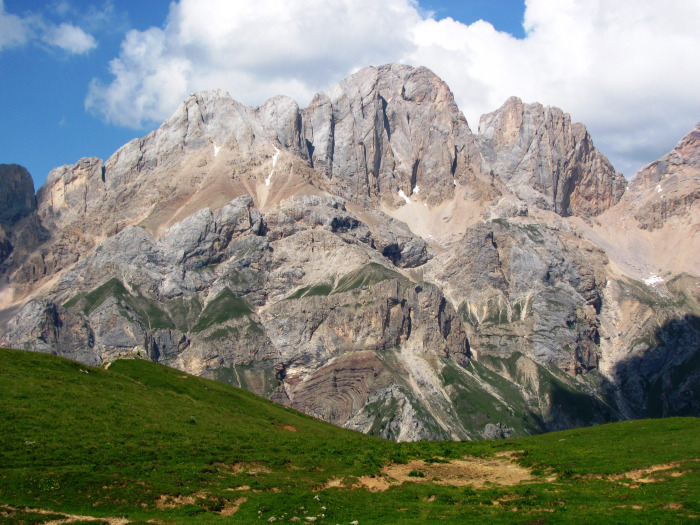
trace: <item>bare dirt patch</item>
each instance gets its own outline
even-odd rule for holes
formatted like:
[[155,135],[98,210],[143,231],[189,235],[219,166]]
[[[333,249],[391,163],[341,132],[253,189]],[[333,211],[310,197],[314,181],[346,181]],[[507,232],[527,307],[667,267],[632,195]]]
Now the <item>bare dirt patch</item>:
[[[488,482],[501,485],[514,485],[533,478],[530,471],[508,460],[499,459],[466,458],[459,460],[453,460],[448,463],[427,463],[422,460],[417,460],[404,464],[395,464],[385,467],[382,471],[385,475],[399,483],[407,481],[431,481],[441,485],[482,487]],[[415,477],[416,472],[422,473],[423,477]]]
[[331,488],[343,488],[347,486],[346,481],[342,478],[331,478],[322,486],[317,488],[316,491],[320,491],[325,490]]
[[225,490],[230,491],[248,491],[252,488],[248,485],[243,485],[233,488],[228,488]]
[[[353,484],[351,488],[366,488],[373,492],[388,490],[392,486],[399,485],[406,481],[421,482],[429,482],[442,485],[457,486],[472,486],[478,488],[484,487],[487,483],[508,486],[532,479],[532,475],[529,470],[516,464],[512,461],[500,458],[485,459],[470,457],[458,460],[452,460],[448,462],[428,463],[422,460],[416,460],[403,464],[393,464],[383,467],[381,476],[364,476],[357,479],[357,483]],[[348,483],[338,478],[331,478],[320,490],[337,487],[348,487]]]
[[663,506],[663,508],[664,508],[672,510],[681,510],[684,506],[680,503],[675,502],[671,502]]
[[352,487],[357,488],[363,487],[368,489],[372,492],[382,492],[387,490],[394,484],[399,484],[402,482],[391,480],[385,477],[364,476],[359,478],[358,479],[358,483]]
[[[597,476],[592,476],[601,479],[606,479],[614,481],[630,480],[636,484],[653,483],[663,481],[667,479],[666,475],[673,477],[680,477],[691,471],[687,470],[668,472],[680,468],[684,465],[684,462],[671,462],[669,463],[661,464],[617,474]],[[698,458],[691,461],[700,461]]]
[[76,522],[94,521],[105,522],[109,523],[111,525],[125,525],[131,522],[125,518],[108,518],[74,515],[66,515],[64,519],[45,521],[44,525],[59,525],[68,524]]
[[256,462],[249,463],[237,462],[230,464],[216,462],[211,465],[216,467],[221,471],[232,474],[242,474],[244,473],[250,475],[268,474],[272,472],[270,469]]
[[51,519],[44,522],[44,525],[59,525],[77,522],[93,521],[106,522],[110,525],[125,525],[130,523],[128,519],[121,517],[100,517],[76,515],[39,508],[27,508],[19,509],[9,506],[2,505],[3,512],[0,513],[0,517],[7,518],[14,518],[18,513],[25,512],[50,516],[54,517],[58,515],[63,517],[56,519]]
[[203,492],[197,492],[197,493],[185,496],[161,495],[156,502],[156,508],[165,509],[182,507],[186,505],[194,504],[197,498],[205,497],[207,495]]
[[220,515],[226,517],[234,515],[239,509],[241,505],[247,501],[247,497],[242,497],[232,501],[228,502],[220,511]]

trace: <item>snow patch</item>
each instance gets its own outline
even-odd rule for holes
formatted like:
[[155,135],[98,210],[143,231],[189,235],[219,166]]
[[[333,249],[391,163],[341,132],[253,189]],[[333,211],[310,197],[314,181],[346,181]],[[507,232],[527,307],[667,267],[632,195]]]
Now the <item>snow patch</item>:
[[657,193],[661,193],[662,189],[660,184],[658,185],[657,186]]
[[457,182],[456,179],[453,179],[453,183],[455,187],[457,186]]
[[216,157],[218,153],[221,148],[219,147],[214,143],[214,157]]
[[411,204],[411,200],[407,197],[403,191],[404,190],[399,189],[398,192],[399,197],[403,198],[406,202],[407,204]]
[[664,282],[664,281],[661,277],[652,274],[649,278],[643,280],[647,286],[652,286],[652,285]]
[[271,179],[274,173],[275,167],[280,150],[275,146],[275,154],[273,155],[272,162],[272,169],[269,175],[265,181],[266,186],[270,186]]
[[425,207],[428,207],[427,203],[423,203]]
[[418,185],[417,185],[413,188],[412,193],[412,195],[415,195],[419,193],[419,189],[420,189]]

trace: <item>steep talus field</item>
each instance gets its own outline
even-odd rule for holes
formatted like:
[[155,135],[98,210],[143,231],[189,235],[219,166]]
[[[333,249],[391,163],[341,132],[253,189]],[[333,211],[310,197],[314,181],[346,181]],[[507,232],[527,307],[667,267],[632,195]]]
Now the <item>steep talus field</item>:
[[405,523],[485,521],[496,523],[687,522],[700,516],[700,459],[697,447],[700,420],[693,418],[629,421],[524,438],[490,441],[396,443],[334,426],[260,398],[244,390],[191,375],[141,359],[116,360],[98,368],[42,353],[0,349],[0,436],[0,520],[4,523],[215,523],[228,522]]
[[427,69],[394,64],[360,70],[301,108],[290,97],[274,97],[258,108],[243,106],[221,89],[193,94],[156,130],[123,146],[108,159],[88,158],[54,169],[34,196],[30,175],[18,165],[0,166],[0,171],[0,336],[1,345],[64,356],[94,367],[133,355],[241,388],[339,426],[394,440],[506,438],[635,418],[700,415],[700,210],[700,136],[696,128],[671,153],[640,171],[629,183],[595,147],[588,131],[562,110],[510,97],[500,109],[482,117],[477,134],[472,132],[446,84]]

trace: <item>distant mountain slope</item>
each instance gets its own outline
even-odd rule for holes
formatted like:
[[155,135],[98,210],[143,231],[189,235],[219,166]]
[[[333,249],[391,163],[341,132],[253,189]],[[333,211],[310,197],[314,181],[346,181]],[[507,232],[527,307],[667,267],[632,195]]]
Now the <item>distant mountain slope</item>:
[[471,132],[447,85],[427,69],[394,64],[360,70],[302,108],[286,96],[275,97],[259,107],[245,107],[220,90],[192,94],[156,131],[125,145],[105,161],[90,157],[52,171],[33,202],[27,174],[16,166],[4,167],[0,198],[12,209],[0,230],[0,342],[4,345],[66,356],[93,365],[135,354],[185,371],[237,385],[337,425],[398,440],[508,437],[632,418],[699,414],[700,290],[697,129],[670,154],[641,171],[629,186],[597,149],[584,126],[559,109],[512,99],[482,118],[478,135]]
[[245,391],[139,359],[119,360],[98,368],[39,353],[0,349],[0,435],[0,518],[3,522],[40,523],[56,520],[95,521],[106,523],[209,523],[224,520],[236,522],[415,523],[437,520],[454,523],[480,519],[512,524],[514,513],[523,521],[550,519],[584,524],[599,520],[671,522],[691,520],[700,509],[700,464],[697,447],[700,419],[686,418],[625,422],[508,441],[394,443],[333,426],[257,397]]

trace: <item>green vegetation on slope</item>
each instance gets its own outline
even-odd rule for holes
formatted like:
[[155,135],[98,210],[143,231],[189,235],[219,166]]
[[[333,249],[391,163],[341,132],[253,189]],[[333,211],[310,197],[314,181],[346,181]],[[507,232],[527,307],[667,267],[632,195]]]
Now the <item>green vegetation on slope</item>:
[[[515,435],[537,434],[543,431],[545,427],[537,415],[532,412],[525,401],[522,391],[518,387],[474,360],[469,363],[472,378],[451,361],[445,360],[442,375],[446,388],[451,385],[454,392],[453,401],[457,413],[465,428],[482,429],[486,424],[498,422],[505,424],[512,429]],[[499,395],[500,399],[484,388],[483,384],[495,386]],[[491,420],[492,415],[498,419]],[[480,378],[483,383],[475,379]]]
[[326,283],[321,283],[300,288],[287,297],[288,300],[314,296],[327,296],[333,294],[348,292],[363,287],[369,287],[386,280],[393,279],[399,279],[403,281],[408,281],[404,276],[399,273],[377,263],[370,263],[341,277],[335,285]]
[[[315,523],[405,523],[441,520],[445,522],[540,523],[600,522],[655,523],[687,521],[700,514],[700,467],[697,444],[700,422],[697,418],[634,421],[496,442],[426,442],[397,444],[329,425],[262,399],[246,391],[141,360],[116,361],[107,368],[93,368],[49,355],[0,349],[0,518],[5,522],[37,523],[71,514],[104,518],[122,516],[133,522],[197,523],[289,521],[293,516],[317,518]],[[511,486],[501,485],[495,476],[482,486],[453,486],[426,474],[427,467],[407,463],[407,481],[392,484],[381,473],[383,466],[423,459],[426,465],[443,464],[469,455],[507,462],[497,454],[510,454],[532,471],[533,478]],[[369,479],[386,482],[387,491],[373,492],[361,485]]]
[[332,293],[342,293],[365,286],[372,286],[382,281],[396,278],[406,280],[401,274],[376,263],[371,263],[346,275],[339,280]]
[[320,296],[329,296],[333,289],[333,284],[318,284],[318,285],[302,287],[297,290],[286,299],[299,299],[303,297]]
[[123,307],[128,308],[142,325],[154,329],[171,329],[176,327],[167,313],[162,310],[157,302],[138,293],[134,295],[130,294],[122,282],[118,278],[113,278],[86,294],[79,294],[67,301],[63,306],[68,309],[79,308],[85,315],[89,315],[102,305],[108,298],[115,298],[119,305],[121,313],[126,317],[130,317]]
[[252,313],[250,307],[246,304],[244,300],[238,297],[228,288],[224,288],[216,297],[206,305],[196,323],[192,328],[191,332],[201,332],[212,326],[220,324],[232,319],[236,319]]
[[162,305],[166,311],[162,309],[158,302],[142,295],[138,290],[131,294],[120,279],[112,278],[88,293],[76,295],[64,304],[65,308],[81,311],[84,315],[89,315],[102,305],[109,298],[116,299],[120,314],[127,318],[135,318],[142,326],[153,329],[176,329],[198,333],[218,324],[252,314],[252,310],[247,303],[228,288],[224,288],[219,294],[203,308],[196,296],[187,298],[179,297],[165,301]]

